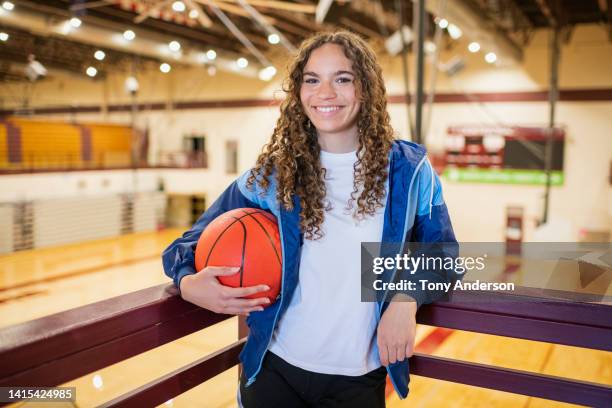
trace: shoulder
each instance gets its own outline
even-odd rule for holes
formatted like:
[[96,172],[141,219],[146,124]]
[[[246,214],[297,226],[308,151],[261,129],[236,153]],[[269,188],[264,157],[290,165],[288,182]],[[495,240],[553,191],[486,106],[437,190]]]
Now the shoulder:
[[394,161],[398,161],[402,163],[408,164],[412,167],[417,167],[427,155],[427,151],[424,146],[409,141],[401,140],[394,140],[391,150],[391,156]]
[[276,178],[273,173],[269,178],[269,184],[268,188],[264,190],[260,183],[259,184],[260,177],[256,178],[252,184],[247,183],[250,177],[253,169],[249,169],[242,174],[236,181],[241,193],[250,200],[260,205],[262,208],[274,210],[277,206],[276,201]]

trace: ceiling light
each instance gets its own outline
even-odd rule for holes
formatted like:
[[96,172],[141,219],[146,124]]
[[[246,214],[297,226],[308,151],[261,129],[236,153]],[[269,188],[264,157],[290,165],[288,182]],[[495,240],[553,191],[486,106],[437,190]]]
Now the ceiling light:
[[439,20],[438,24],[440,28],[444,29],[448,27],[449,25],[449,21],[443,18]]
[[261,80],[267,81],[271,80],[274,75],[275,75],[277,71],[275,67],[273,66],[269,66],[259,71],[258,76]]
[[179,42],[177,41],[171,41],[168,46],[170,50],[174,52],[178,52],[181,48],[181,46]]
[[184,3],[181,1],[174,1],[172,5],[172,9],[177,12],[184,12],[186,8]]
[[480,45],[479,43],[474,41],[475,42],[471,42],[468,46],[468,49],[470,52],[475,53],[479,51],[480,49]]
[[162,63],[159,68],[162,73],[166,73],[170,72],[171,68],[171,66],[167,63]]
[[70,26],[71,26],[74,28],[78,28],[81,26],[82,22],[79,18],[75,17],[71,18],[69,22],[70,22]]
[[212,61],[213,59],[214,61],[217,55],[215,51],[213,50],[208,50],[206,53],[207,58]]
[[94,54],[94,58],[97,60],[101,61],[104,60],[105,56],[106,56],[103,50],[97,50]]
[[195,19],[199,17],[199,13],[196,9],[192,9],[191,11],[190,9],[189,16],[190,18]]
[[268,36],[268,42],[271,44],[277,44],[280,42],[280,38],[278,34],[274,33],[273,33]]
[[86,69],[86,74],[91,77],[95,77],[97,74],[97,69],[94,67],[91,66]]
[[92,383],[94,387],[98,389],[102,388],[103,384],[103,381],[101,376],[97,374],[92,377]]
[[238,67],[242,69],[242,68],[246,68],[248,65],[248,61],[246,58],[242,57],[239,57],[236,62]]
[[130,76],[128,77],[127,77],[124,84],[125,88],[128,93],[133,93],[137,92],[139,88],[139,84],[137,80],[134,76]]
[[485,55],[485,61],[490,64],[496,62],[497,58],[496,54],[494,52],[490,52]]
[[425,53],[430,54],[436,53],[435,52],[437,48],[435,44],[431,41],[428,41],[428,40],[424,42],[424,49]]
[[127,41],[131,41],[135,39],[136,35],[132,30],[126,30],[125,32],[124,30],[123,36]]
[[9,38],[9,34],[8,34],[4,32],[0,32],[0,41],[4,41],[3,42],[8,40]]
[[462,36],[462,30],[457,26],[453,24],[449,24],[447,29],[449,34],[451,38],[456,40]]
[[14,4],[9,1],[4,1],[2,4],[2,6],[5,10],[10,11],[12,11],[14,8]]

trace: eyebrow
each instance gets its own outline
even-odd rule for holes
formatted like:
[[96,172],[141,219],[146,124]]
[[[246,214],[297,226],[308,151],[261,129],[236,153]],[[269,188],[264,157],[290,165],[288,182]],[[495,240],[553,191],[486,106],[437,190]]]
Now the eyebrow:
[[[344,74],[348,74],[354,76],[356,75],[354,73],[350,71],[340,70],[341,71],[336,71],[334,74],[335,76]],[[319,75],[314,72],[310,71],[307,71],[303,73],[303,76],[310,75],[310,76],[319,77]]]

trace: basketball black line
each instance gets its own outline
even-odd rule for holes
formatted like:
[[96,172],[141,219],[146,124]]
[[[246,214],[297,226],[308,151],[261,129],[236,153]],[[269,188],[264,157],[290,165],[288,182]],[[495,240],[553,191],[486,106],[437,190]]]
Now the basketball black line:
[[269,220],[272,221],[276,222],[276,217],[268,212],[261,210],[263,211],[258,211],[250,213],[248,214],[259,214],[263,216]]
[[243,228],[244,233],[243,236],[243,241],[242,256],[240,270],[240,275],[239,286],[243,288],[243,282],[244,264],[246,248],[247,231],[246,227],[243,222],[239,219],[234,217],[241,225]]
[[232,225],[238,221],[239,221],[239,219],[232,216],[235,219],[229,225],[225,227],[223,231],[218,235],[215,241],[211,247],[208,254],[206,258],[206,261],[204,267],[207,267],[210,259],[210,255],[211,255],[214,248],[219,241],[220,239],[223,235]]
[[281,265],[282,267],[282,263],[280,257],[274,244],[274,241],[260,221],[258,220],[252,215],[254,213],[249,213],[244,217],[249,216],[261,227],[261,228],[264,232],[268,238],[273,249],[280,266]]

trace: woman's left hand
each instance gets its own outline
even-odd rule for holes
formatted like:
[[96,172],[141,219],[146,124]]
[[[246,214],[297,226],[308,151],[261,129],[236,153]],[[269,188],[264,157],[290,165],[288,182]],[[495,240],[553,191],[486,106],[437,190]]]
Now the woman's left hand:
[[399,301],[395,299],[390,304],[382,316],[377,329],[377,341],[381,363],[385,366],[403,360],[412,356],[414,351],[414,347],[416,330],[416,317],[417,306],[415,301]]

